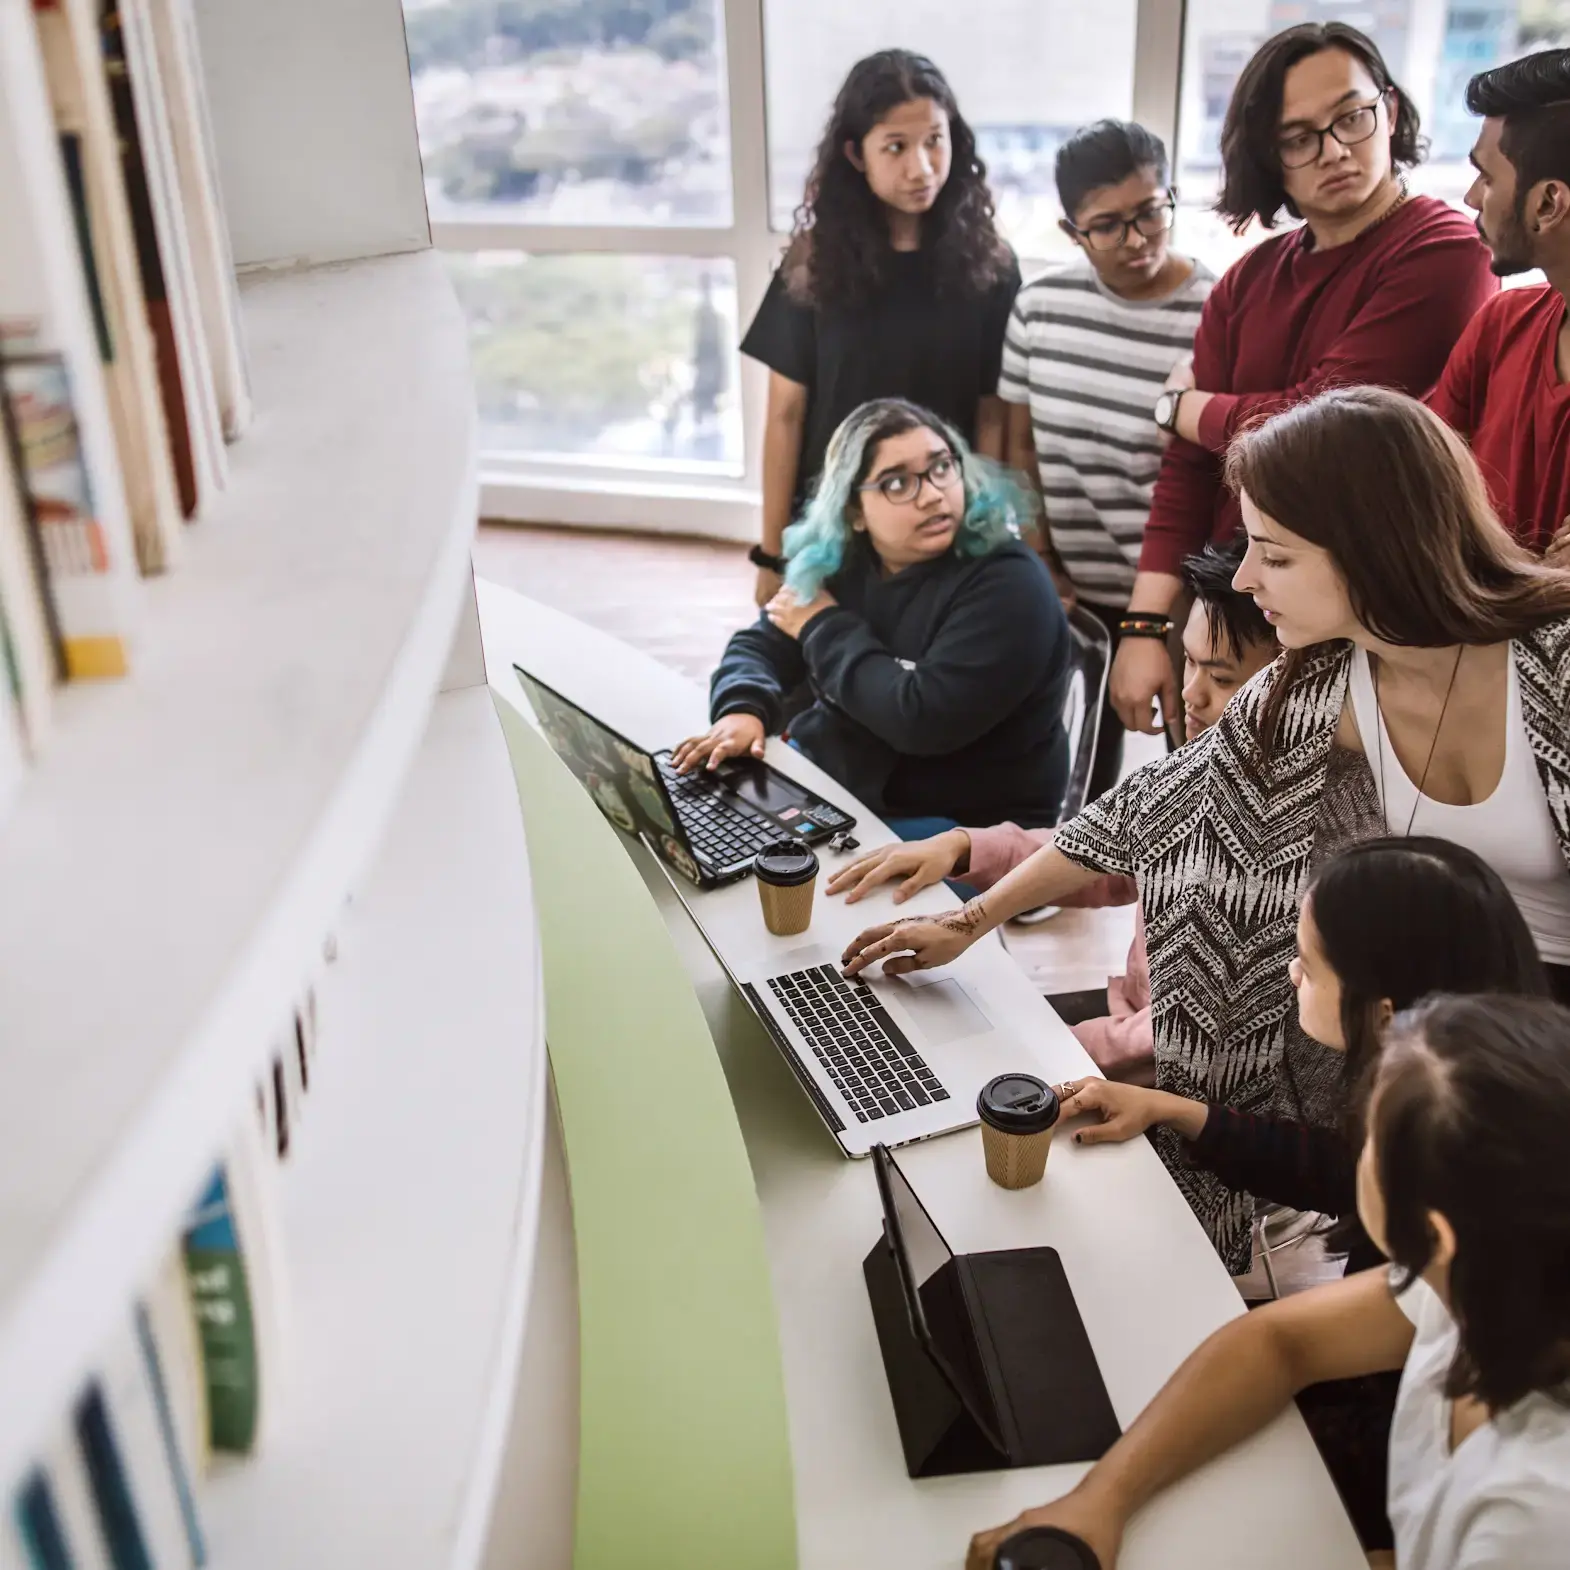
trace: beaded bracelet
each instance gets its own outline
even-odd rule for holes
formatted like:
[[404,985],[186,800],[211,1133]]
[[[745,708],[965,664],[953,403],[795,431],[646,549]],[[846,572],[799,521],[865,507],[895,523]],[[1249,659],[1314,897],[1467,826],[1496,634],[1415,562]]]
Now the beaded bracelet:
[[1141,637],[1165,640],[1171,634],[1174,624],[1171,618],[1136,613],[1121,619],[1117,625],[1120,637]]

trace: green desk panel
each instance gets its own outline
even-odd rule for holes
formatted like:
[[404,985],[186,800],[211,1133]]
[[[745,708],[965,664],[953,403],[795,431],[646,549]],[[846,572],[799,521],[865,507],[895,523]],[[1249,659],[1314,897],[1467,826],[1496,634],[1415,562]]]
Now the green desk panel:
[[499,694],[493,694],[514,767],[526,828],[546,987],[547,1036],[562,1121],[573,1211],[580,1311],[580,1447],[574,1570],[791,1570],[797,1563],[791,1461],[776,1318],[757,1196],[732,1102],[706,1023],[668,931],[617,836],[536,730]]

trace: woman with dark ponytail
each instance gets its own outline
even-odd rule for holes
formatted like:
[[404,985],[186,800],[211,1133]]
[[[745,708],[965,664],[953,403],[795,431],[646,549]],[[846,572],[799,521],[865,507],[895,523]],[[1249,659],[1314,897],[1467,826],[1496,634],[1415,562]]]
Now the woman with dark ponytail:
[[922,55],[893,48],[858,61],[839,92],[809,177],[788,250],[740,347],[770,370],[763,471],[763,540],[752,556],[759,569],[757,602],[765,604],[781,586],[783,534],[813,490],[832,434],[849,413],[873,398],[902,398],[934,411],[986,457],[1004,456],[1005,408],[995,396],[1008,317],[1021,281],[1017,262],[995,227],[993,203],[973,136],[941,71]]

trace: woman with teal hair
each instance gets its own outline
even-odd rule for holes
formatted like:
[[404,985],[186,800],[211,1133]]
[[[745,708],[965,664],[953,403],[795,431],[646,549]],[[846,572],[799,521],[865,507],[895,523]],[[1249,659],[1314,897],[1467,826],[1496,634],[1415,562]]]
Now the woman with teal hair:
[[675,750],[683,770],[737,756],[762,756],[766,734],[781,729],[789,697],[805,684],[812,701],[789,721],[791,742],[906,837],[921,837],[960,821],[983,826],[1005,821],[1038,826],[1055,823],[1067,773],[1068,751],[1063,722],[1072,646],[1063,609],[1040,558],[1020,537],[1033,523],[1031,505],[1000,469],[972,453],[955,430],[932,413],[900,399],[864,403],[841,424],[830,442],[820,483],[801,517],[786,533],[786,582],[755,624],[732,637],[711,685],[711,729]]

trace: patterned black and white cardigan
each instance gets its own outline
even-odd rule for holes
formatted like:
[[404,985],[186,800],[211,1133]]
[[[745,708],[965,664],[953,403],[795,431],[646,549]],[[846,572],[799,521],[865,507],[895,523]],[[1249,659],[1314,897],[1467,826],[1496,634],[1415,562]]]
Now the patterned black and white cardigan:
[[[1216,726],[1176,753],[1144,767],[1056,832],[1055,848],[1088,869],[1138,878],[1147,936],[1158,1085],[1181,1095],[1261,1112],[1279,1104],[1277,1070],[1297,1016],[1287,968],[1295,950],[1296,915],[1312,868],[1327,851],[1326,840],[1381,832],[1367,761],[1332,747],[1346,692],[1353,646],[1338,642],[1313,652],[1283,708],[1272,758],[1266,763],[1256,740],[1259,715],[1279,665],[1259,674],[1232,699]],[[1566,861],[1570,867],[1570,622],[1570,615],[1550,621],[1511,645],[1529,742]],[[1180,1140],[1163,1129],[1157,1148],[1233,1273],[1248,1265],[1252,1201],[1183,1162]],[[1347,835],[1347,793],[1359,798],[1358,831]]]

